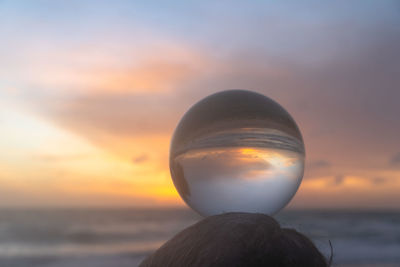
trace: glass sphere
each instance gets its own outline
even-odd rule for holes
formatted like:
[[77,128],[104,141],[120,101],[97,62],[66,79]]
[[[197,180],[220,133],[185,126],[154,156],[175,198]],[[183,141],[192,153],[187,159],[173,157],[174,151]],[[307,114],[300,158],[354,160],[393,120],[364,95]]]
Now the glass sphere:
[[246,212],[263,213],[271,215],[283,208],[295,194],[301,182],[304,170],[305,150],[301,134],[295,122],[288,112],[276,102],[265,96],[254,92],[242,90],[230,90],[220,92],[206,97],[190,108],[185,114],[179,123],[172,138],[170,150],[170,171],[175,186],[181,197],[192,209],[205,216],[213,215],[227,212]]

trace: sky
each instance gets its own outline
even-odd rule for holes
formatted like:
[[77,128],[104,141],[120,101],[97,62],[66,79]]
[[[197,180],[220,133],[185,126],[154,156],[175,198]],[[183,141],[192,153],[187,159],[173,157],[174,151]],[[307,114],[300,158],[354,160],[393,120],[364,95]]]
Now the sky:
[[213,93],[228,89],[248,89],[264,94],[281,104],[295,119],[303,135],[306,152],[306,167],[303,182],[288,208],[351,208],[398,209],[400,201],[400,104],[400,5],[398,1],[184,1],[0,1],[0,206],[151,206],[184,206],[170,179],[168,163],[169,144],[175,127],[186,110],[199,100]]

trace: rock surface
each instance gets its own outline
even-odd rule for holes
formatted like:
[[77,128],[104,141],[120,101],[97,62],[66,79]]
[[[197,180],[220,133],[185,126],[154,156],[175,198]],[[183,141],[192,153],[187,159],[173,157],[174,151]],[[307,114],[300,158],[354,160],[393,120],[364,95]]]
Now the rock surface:
[[240,267],[245,266],[327,266],[325,259],[308,238],[294,230],[281,228],[277,221],[271,217],[264,214],[242,213],[227,213],[221,215],[211,216],[187,228],[168,241],[153,254],[148,257],[141,263],[140,267],[148,267],[191,266],[195,267],[220,266]]

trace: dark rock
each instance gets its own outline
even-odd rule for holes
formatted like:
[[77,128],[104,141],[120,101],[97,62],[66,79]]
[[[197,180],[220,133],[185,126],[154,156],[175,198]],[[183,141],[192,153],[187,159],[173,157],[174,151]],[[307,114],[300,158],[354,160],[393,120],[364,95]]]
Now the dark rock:
[[308,238],[294,230],[282,228],[272,217],[263,214],[241,213],[227,213],[221,215],[211,216],[187,228],[168,241],[153,254],[148,257],[141,263],[140,267],[167,267],[174,266],[197,267],[220,266],[238,267],[265,266],[328,266],[325,259],[315,246]]

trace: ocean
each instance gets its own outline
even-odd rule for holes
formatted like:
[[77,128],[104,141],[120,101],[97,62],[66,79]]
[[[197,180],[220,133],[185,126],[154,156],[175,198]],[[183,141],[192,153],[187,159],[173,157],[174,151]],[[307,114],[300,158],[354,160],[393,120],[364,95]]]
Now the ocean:
[[[0,267],[8,267],[128,267],[137,266],[142,260],[175,234],[202,218],[189,209],[164,209],[61,209],[57,210],[45,209],[4,209],[0,210]],[[329,257],[330,253],[329,240],[333,248],[333,266],[350,266],[354,267],[381,266],[400,266],[400,212],[386,211],[293,211],[287,210],[279,213],[276,218],[283,226],[294,228],[312,238],[318,247]]]

